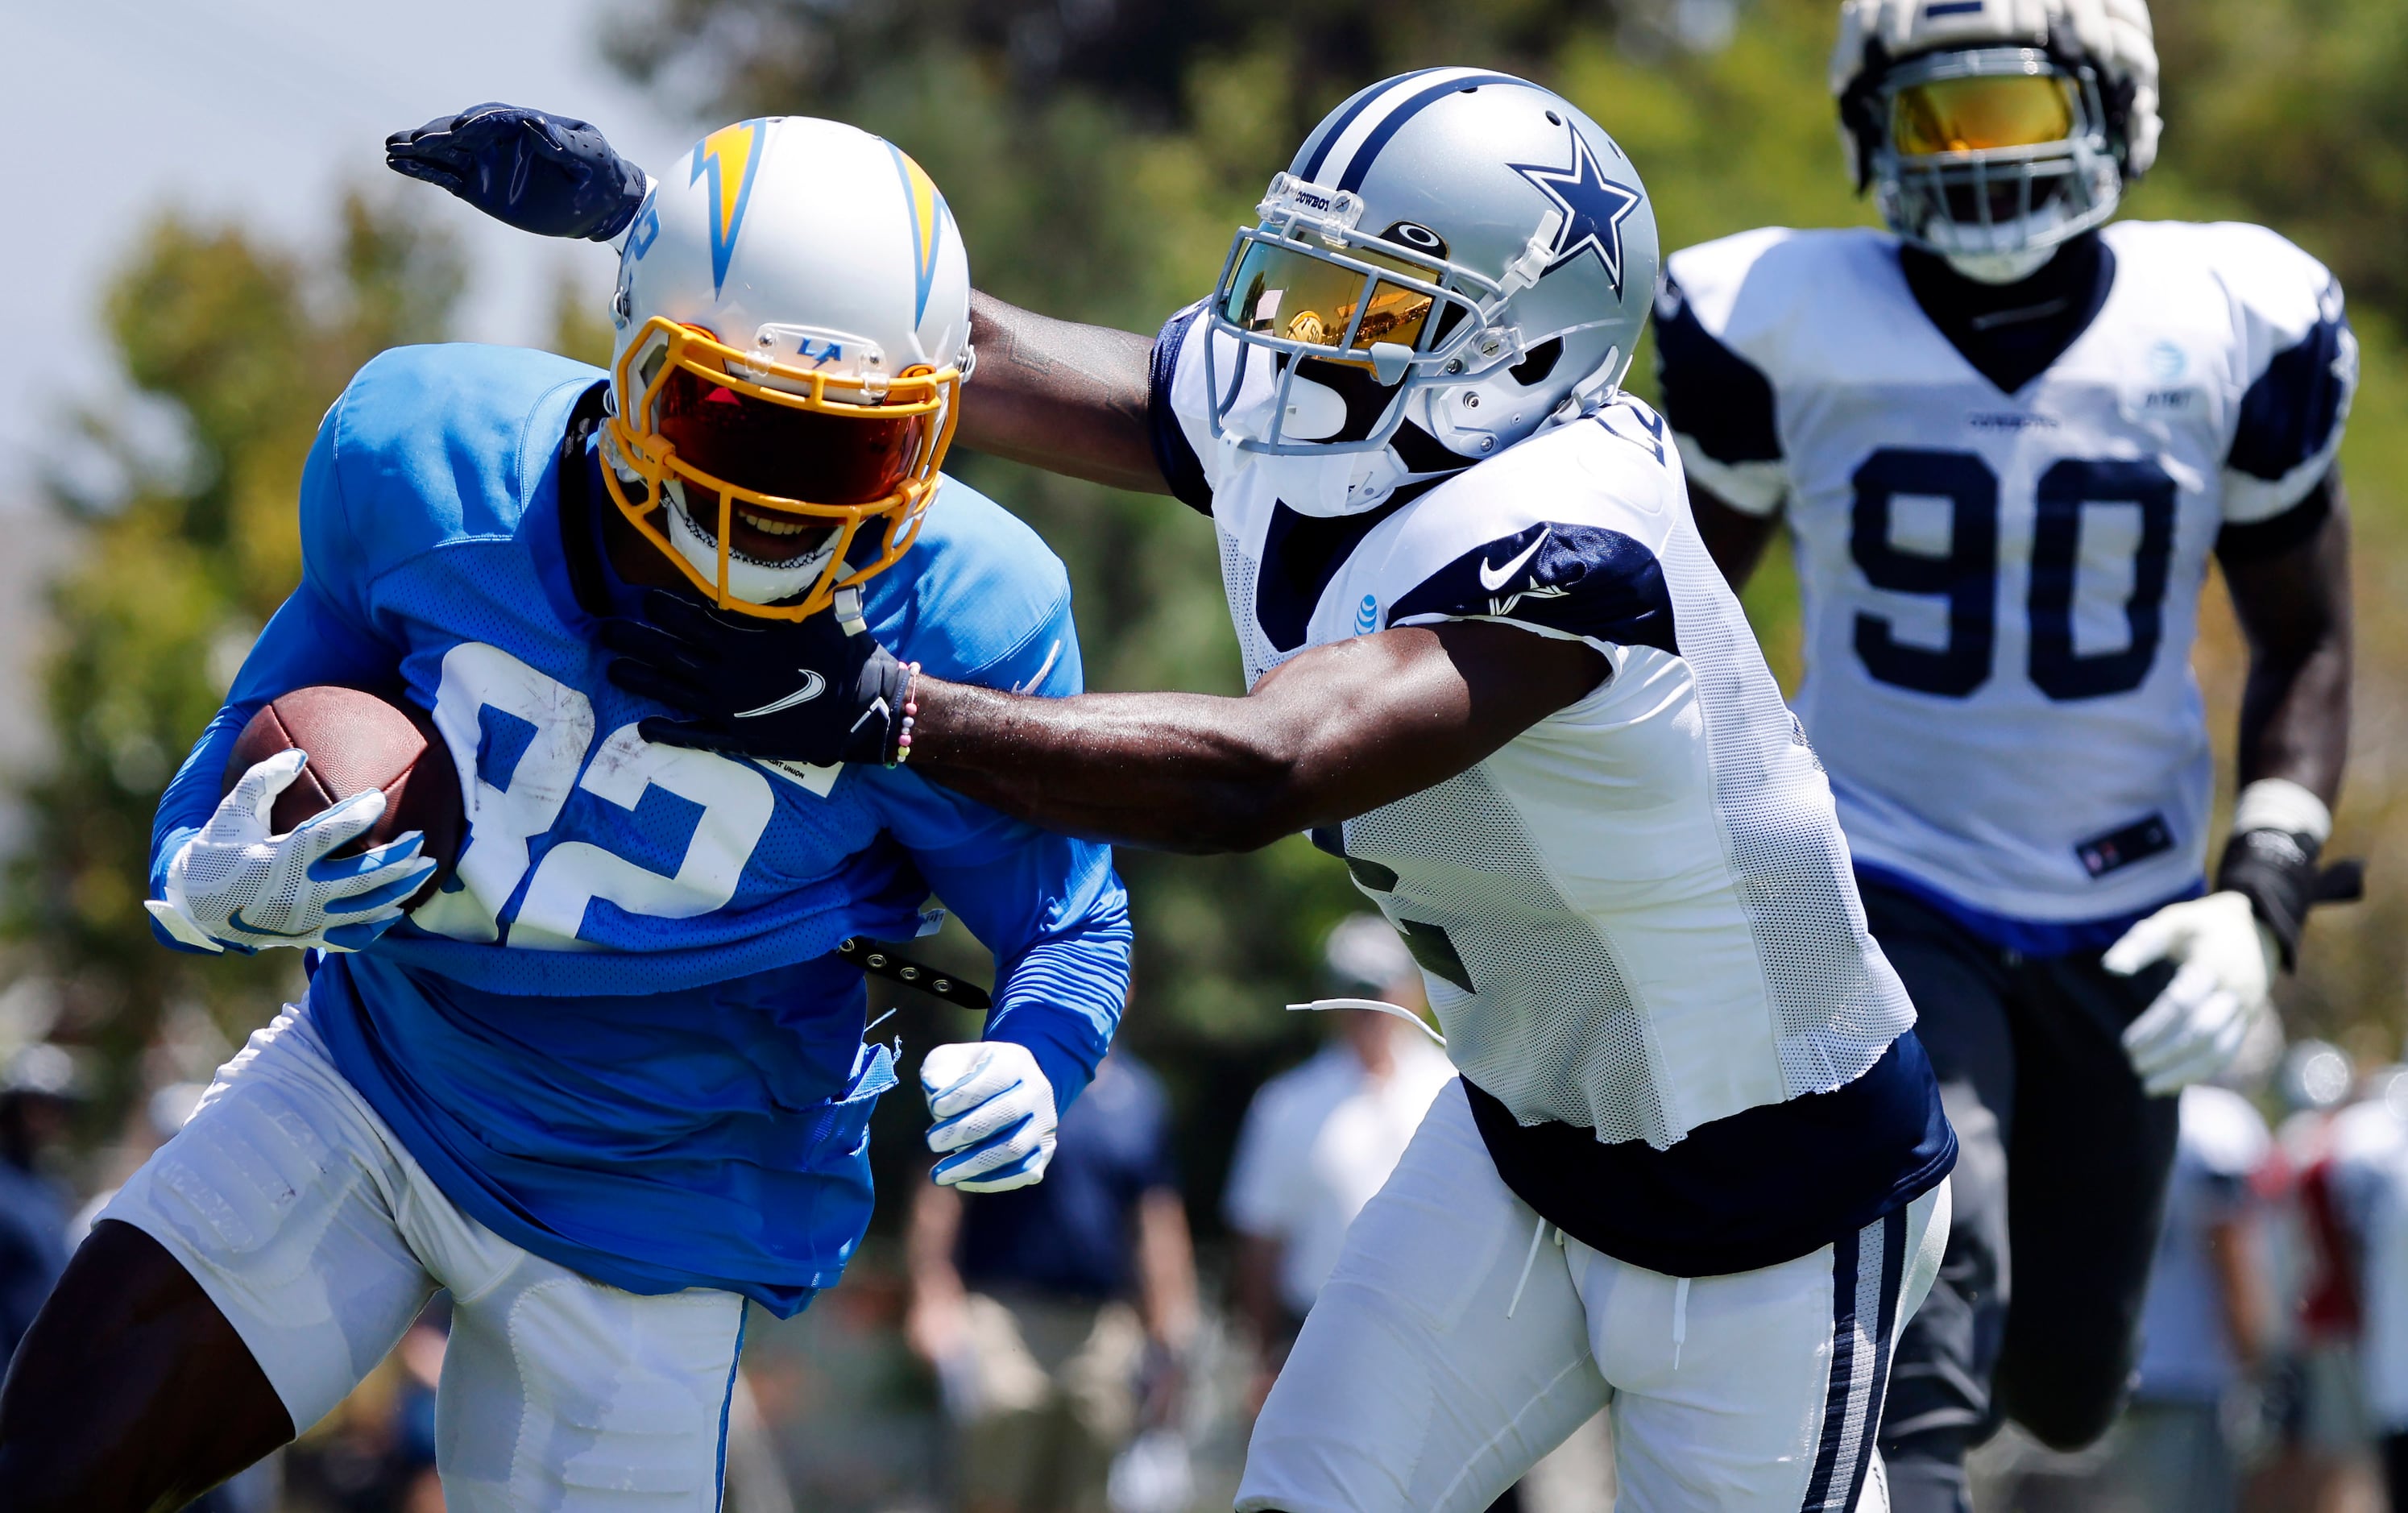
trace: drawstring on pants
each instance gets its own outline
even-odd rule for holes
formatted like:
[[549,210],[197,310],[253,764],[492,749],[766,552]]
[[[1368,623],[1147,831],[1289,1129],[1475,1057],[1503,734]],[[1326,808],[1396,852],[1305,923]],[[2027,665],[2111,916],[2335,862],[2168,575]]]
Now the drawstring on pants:
[[1672,1324],[1672,1339],[1673,1345],[1672,1368],[1677,1372],[1685,1337],[1686,1310],[1691,1282],[1689,1277],[1676,1278]]
[[1533,1270],[1535,1263],[1548,1221],[1541,1216],[1537,1222],[1520,1276],[1506,1313],[1507,1320],[1512,1319]]

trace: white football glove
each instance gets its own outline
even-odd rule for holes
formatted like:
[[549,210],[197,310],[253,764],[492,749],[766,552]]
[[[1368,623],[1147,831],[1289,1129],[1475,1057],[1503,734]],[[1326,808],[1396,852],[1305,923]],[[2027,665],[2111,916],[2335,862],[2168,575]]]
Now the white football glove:
[[1014,1042],[984,1041],[938,1046],[922,1062],[921,1079],[934,1122],[926,1139],[931,1150],[949,1154],[931,1172],[935,1182],[972,1192],[996,1192],[1032,1185],[1041,1178],[1056,1145],[1057,1111],[1054,1091],[1030,1050]]
[[2101,958],[2105,969],[2127,977],[2160,960],[2177,963],[2178,972],[2147,1009],[2125,1030],[2121,1042],[2148,1095],[2164,1096],[2219,1073],[2245,1041],[2255,1021],[2271,1011],[2271,984],[2280,960],[2277,943],[2241,892],[2225,891],[2165,906],[2131,927]]
[[327,854],[367,832],[382,815],[387,800],[373,789],[328,807],[283,836],[271,835],[270,813],[276,799],[307,764],[304,751],[281,751],[249,769],[217,807],[207,825],[187,840],[166,868],[165,902],[146,901],[146,906],[161,926],[180,942],[210,950],[281,947],[358,950],[400,919],[402,903],[417,891],[437,864],[419,854],[423,838],[417,831],[357,857],[328,861]]

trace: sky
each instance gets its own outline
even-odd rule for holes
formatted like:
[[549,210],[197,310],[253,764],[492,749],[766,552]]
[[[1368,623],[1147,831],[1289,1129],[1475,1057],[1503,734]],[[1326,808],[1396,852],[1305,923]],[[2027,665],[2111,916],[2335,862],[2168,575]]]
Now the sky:
[[0,369],[0,512],[29,508],[44,461],[61,456],[67,414],[76,403],[116,403],[123,385],[105,350],[96,314],[103,291],[147,222],[166,207],[236,221],[292,246],[324,247],[341,192],[354,182],[401,193],[430,221],[452,228],[470,264],[470,284],[456,335],[503,342],[541,342],[549,332],[551,287],[565,268],[603,297],[613,265],[604,248],[527,237],[486,221],[437,190],[393,177],[381,164],[385,135],[492,98],[587,118],[637,161],[656,165],[692,143],[700,123],[678,120],[612,72],[597,47],[603,18],[632,0],[391,0],[380,5],[264,0],[0,0],[0,55],[11,59],[9,88],[0,93],[0,134],[19,145],[3,179],[18,210],[0,244],[0,276],[21,354]]

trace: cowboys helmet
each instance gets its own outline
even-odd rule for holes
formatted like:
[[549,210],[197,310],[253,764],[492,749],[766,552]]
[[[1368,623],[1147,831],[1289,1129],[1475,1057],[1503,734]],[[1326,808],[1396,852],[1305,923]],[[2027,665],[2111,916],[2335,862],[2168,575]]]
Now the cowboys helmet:
[[1223,445],[1257,456],[1312,457],[1341,464],[1337,488],[1282,493],[1301,513],[1346,514],[1378,506],[1401,483],[1455,470],[1612,398],[1627,368],[1650,306],[1659,253],[1651,204],[1629,160],[1599,126],[1556,93],[1512,76],[1456,66],[1398,76],[1356,93],[1318,124],[1257,207],[1258,223],[1237,233],[1209,312],[1212,431]]
[[1885,221],[1902,240],[1943,256],[1970,276],[2003,282],[2028,276],[2061,243],[2109,220],[2125,188],[2154,163],[2158,138],[2157,60],[2144,0],[1845,0],[1829,77],[1858,190],[1872,189]]
[[840,122],[787,116],[741,121],[708,135],[652,189],[627,232],[612,308],[615,336],[604,478],[614,503],[694,585],[722,607],[765,618],[802,619],[895,563],[909,547],[935,494],[970,365],[968,254],[942,196],[916,162],[884,140]]

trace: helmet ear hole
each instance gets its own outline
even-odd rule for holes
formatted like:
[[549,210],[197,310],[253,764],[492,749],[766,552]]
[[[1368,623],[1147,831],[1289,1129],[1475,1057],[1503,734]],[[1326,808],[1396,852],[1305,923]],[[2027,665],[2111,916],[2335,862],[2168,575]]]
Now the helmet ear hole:
[[1543,383],[1552,373],[1563,355],[1564,344],[1561,337],[1552,337],[1531,349],[1522,361],[1512,365],[1508,371],[1515,382],[1526,388]]

